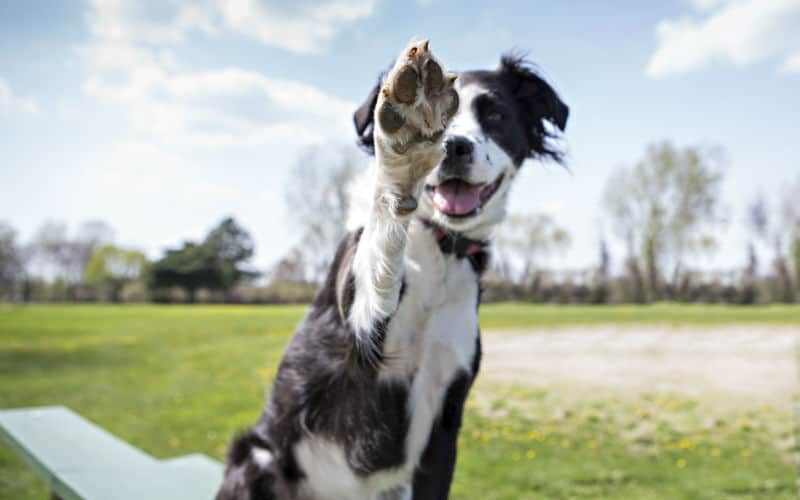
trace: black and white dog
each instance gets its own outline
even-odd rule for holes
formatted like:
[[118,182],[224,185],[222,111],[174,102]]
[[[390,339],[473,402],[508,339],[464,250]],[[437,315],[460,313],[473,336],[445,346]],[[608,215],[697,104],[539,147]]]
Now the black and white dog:
[[504,217],[509,187],[526,158],[562,159],[553,141],[565,127],[569,110],[553,89],[519,57],[504,56],[498,70],[447,73],[424,42],[412,42],[355,114],[355,125],[363,146],[373,152],[376,159],[363,186],[368,195],[354,206],[350,232],[341,242],[325,283],[288,347],[278,371],[271,396],[257,425],[233,441],[218,500],[261,500],[272,499],[331,500],[447,499],[456,460],[456,446],[465,400],[478,370],[481,352],[478,321],[479,279],[488,261],[488,243],[493,229]]

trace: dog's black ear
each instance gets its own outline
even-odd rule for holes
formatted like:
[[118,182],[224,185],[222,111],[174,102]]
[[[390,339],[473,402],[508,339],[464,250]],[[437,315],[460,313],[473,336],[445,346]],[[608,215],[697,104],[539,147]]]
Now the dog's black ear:
[[518,106],[521,118],[526,126],[526,134],[528,141],[528,157],[543,156],[561,163],[564,154],[563,150],[555,143],[565,129],[569,113],[569,108],[560,98],[556,92],[535,70],[532,64],[525,60],[524,56],[516,54],[506,54],[501,59],[499,71],[510,83],[511,89]]
[[374,129],[374,112],[382,79],[382,76],[368,95],[366,99],[355,111],[353,117],[355,127],[358,138],[357,143],[360,147],[369,153],[374,155],[374,139],[373,135]]

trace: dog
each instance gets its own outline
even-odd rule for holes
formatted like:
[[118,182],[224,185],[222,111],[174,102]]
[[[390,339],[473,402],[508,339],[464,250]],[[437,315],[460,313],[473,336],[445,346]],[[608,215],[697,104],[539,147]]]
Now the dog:
[[365,203],[353,209],[348,232],[338,247],[328,274],[307,315],[295,333],[280,364],[269,400],[256,426],[236,437],[229,448],[225,476],[216,500],[296,499],[301,500],[432,500],[447,499],[456,462],[456,447],[465,401],[480,364],[481,348],[478,318],[481,276],[488,264],[492,229],[504,219],[509,189],[524,161],[530,158],[563,160],[558,139],[565,128],[569,111],[554,89],[520,56],[505,55],[496,70],[449,73],[433,54],[428,41],[411,41],[353,116],[359,143],[376,158],[360,185],[366,187]]

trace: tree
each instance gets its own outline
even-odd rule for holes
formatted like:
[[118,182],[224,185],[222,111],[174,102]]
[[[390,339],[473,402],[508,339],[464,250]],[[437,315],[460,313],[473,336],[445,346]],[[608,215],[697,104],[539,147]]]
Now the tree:
[[306,276],[302,253],[295,249],[282,258],[274,267],[271,272],[269,277],[270,283],[279,283],[283,282],[300,283],[305,282]]
[[242,269],[241,265],[250,259],[254,252],[254,243],[249,233],[242,227],[236,223],[234,219],[229,217],[225,219],[209,233],[202,245],[208,249],[216,258],[217,265],[219,269],[219,284],[218,288],[227,291],[234,287],[242,278],[256,275],[251,271]]
[[16,240],[17,234],[13,228],[0,220],[0,298],[6,296],[10,298],[14,296],[17,283],[23,271],[22,266],[22,262]]
[[243,278],[257,276],[255,272],[245,269],[241,266],[253,255],[254,247],[251,236],[231,218],[226,218],[219,225],[212,229],[202,243],[186,242],[180,249],[168,250],[165,256],[151,265],[147,285],[154,290],[175,287],[183,288],[188,294],[190,302],[194,302],[197,290],[204,288],[215,290],[229,291]]
[[95,250],[87,265],[84,279],[87,284],[106,289],[112,302],[120,302],[122,289],[129,283],[139,280],[144,274],[148,262],[146,256],[138,250],[125,249],[111,245],[105,245]]
[[782,194],[782,226],[786,232],[789,243],[789,259],[794,269],[796,286],[800,289],[800,176],[796,181],[788,186]]
[[69,260],[72,267],[70,271],[73,281],[79,281],[83,279],[86,273],[86,269],[90,261],[96,250],[105,245],[109,245],[113,243],[115,237],[113,228],[105,222],[100,220],[90,220],[81,224],[78,229],[75,237],[72,239],[68,248],[72,255]]
[[288,215],[300,232],[300,242],[291,250],[302,254],[300,261],[306,265],[306,277],[311,281],[320,281],[324,276],[337,246],[345,232],[350,203],[349,186],[361,166],[354,152],[349,150],[339,150],[332,156],[325,156],[320,149],[310,149],[299,158],[291,174],[286,193],[286,202]]
[[[772,266],[777,282],[777,294],[780,301],[790,303],[795,301],[793,285],[785,248],[793,233],[793,225],[794,211],[786,202],[790,197],[785,196],[784,205],[778,214],[782,220],[777,217],[773,217],[774,212],[770,210],[770,206],[762,194],[759,194],[748,208],[748,215],[747,219],[750,230],[760,241],[772,249],[773,256]],[[790,251],[793,245],[789,243]]]
[[661,283],[666,275],[665,271],[671,264],[673,284],[680,273],[687,253],[707,251],[712,232],[722,221],[719,192],[723,178],[721,155],[715,151],[692,147],[677,149],[667,142],[648,147],[644,159],[632,167],[620,169],[609,179],[604,196],[604,206],[614,225],[616,234],[627,243],[631,258],[636,258],[636,251],[644,263],[645,273],[652,297],[662,297]]
[[109,225],[101,221],[89,221],[82,224],[73,238],[69,236],[67,225],[63,222],[47,221],[38,229],[31,245],[32,259],[40,264],[40,273],[44,279],[55,279],[63,283],[66,288],[67,298],[72,296],[74,287],[81,282],[85,274],[86,268],[95,250],[105,244],[110,244],[113,240],[113,231]]
[[[549,258],[552,254],[566,251],[571,243],[571,238],[568,232],[556,223],[552,217],[546,214],[511,214],[499,229],[495,237],[495,241],[501,253],[511,253],[511,260],[518,265],[520,270],[518,274],[520,283],[526,283],[530,280],[541,261]],[[507,258],[506,265],[513,266],[513,264],[509,263]]]

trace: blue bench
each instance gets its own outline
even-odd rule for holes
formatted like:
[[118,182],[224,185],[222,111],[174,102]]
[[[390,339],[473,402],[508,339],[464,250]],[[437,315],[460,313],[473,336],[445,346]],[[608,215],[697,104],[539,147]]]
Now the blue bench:
[[66,500],[212,500],[222,479],[223,468],[220,463],[199,453],[160,461],[123,441],[65,407],[40,407],[8,410],[0,410],[0,437],[38,473],[56,497]]

